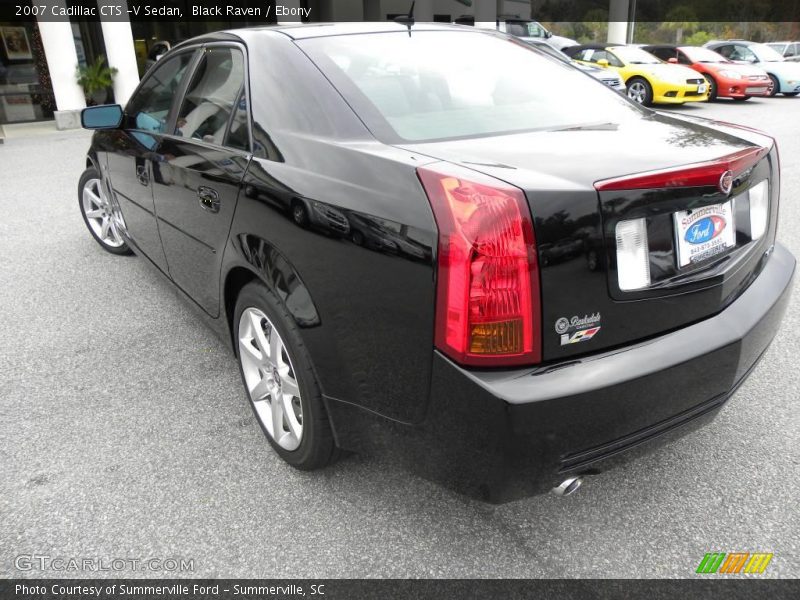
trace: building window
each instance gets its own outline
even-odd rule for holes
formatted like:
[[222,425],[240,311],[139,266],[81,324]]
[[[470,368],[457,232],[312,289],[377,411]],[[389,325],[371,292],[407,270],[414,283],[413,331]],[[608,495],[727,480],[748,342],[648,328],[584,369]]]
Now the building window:
[[47,64],[36,22],[18,23],[0,22],[0,124],[35,121],[53,118],[53,112],[56,108]]

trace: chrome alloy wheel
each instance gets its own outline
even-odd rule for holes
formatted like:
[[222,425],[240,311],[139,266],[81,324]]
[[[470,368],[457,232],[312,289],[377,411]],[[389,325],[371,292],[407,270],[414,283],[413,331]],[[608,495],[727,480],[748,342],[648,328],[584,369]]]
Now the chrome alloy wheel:
[[303,429],[303,416],[300,390],[287,349],[277,330],[264,312],[251,306],[242,312],[239,323],[238,336],[239,357],[247,389],[259,419],[269,434],[278,445],[288,451],[296,450],[302,441]]
[[640,104],[643,104],[646,98],[647,93],[645,85],[642,81],[636,81],[628,86],[627,91],[627,96],[632,100]]
[[92,230],[102,243],[113,248],[119,248],[125,243],[119,232],[115,217],[101,181],[100,179],[88,179],[85,184],[82,193],[82,207],[88,223]]

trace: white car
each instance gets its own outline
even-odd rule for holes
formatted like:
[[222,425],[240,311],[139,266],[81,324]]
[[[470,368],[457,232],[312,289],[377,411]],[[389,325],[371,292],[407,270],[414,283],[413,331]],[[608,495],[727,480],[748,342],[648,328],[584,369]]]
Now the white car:
[[471,25],[485,29],[495,29],[526,41],[543,41],[558,50],[577,45],[577,41],[553,34],[537,21],[518,18],[502,17],[493,22],[476,22],[472,16],[456,18],[455,23],[463,25]]
[[773,83],[771,95],[781,93],[785,96],[797,96],[800,92],[800,63],[788,61],[779,53],[765,44],[741,40],[709,41],[704,46],[717,52],[726,58],[740,64],[746,64],[755,65],[766,71]]
[[800,62],[800,42],[782,41],[784,42],[775,42],[765,44],[773,49],[783,56],[786,60],[791,61]]

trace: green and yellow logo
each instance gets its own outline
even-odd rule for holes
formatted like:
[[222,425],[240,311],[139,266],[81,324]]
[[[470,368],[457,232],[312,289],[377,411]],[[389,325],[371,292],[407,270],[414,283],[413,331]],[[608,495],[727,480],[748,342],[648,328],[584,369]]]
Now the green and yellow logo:
[[696,572],[700,574],[737,574],[744,573],[759,574],[764,572],[773,557],[773,553],[758,553],[737,552],[733,553],[706,553],[697,568]]

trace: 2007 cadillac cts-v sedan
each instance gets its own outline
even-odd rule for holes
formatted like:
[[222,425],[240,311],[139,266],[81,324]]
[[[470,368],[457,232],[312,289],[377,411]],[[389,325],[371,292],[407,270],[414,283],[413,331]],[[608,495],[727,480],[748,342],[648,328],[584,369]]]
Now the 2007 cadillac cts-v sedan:
[[253,409],[270,443],[283,459],[302,470],[323,467],[342,449],[390,456],[451,487],[496,502],[554,489],[563,495],[634,447],[673,437],[711,419],[752,370],[781,325],[796,261],[776,240],[779,194],[779,152],[770,136],[731,124],[661,115],[633,104],[591,77],[503,34],[449,26],[389,23],[293,26],[232,31],[193,39],[174,48],[149,71],[126,107],[104,106],[84,110],[84,126],[96,129],[79,187],[79,204],[90,232],[105,250],[119,254],[136,251],[169,279],[234,350]]

